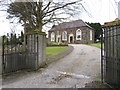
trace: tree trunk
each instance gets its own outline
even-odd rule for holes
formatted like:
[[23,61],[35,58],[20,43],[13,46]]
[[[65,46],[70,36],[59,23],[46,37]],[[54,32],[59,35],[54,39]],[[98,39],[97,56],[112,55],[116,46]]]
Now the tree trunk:
[[26,22],[25,20],[24,29],[24,48],[26,48]]
[[42,33],[42,23],[40,23],[39,28],[39,29]]
[[24,47],[26,47],[26,30],[24,28]]

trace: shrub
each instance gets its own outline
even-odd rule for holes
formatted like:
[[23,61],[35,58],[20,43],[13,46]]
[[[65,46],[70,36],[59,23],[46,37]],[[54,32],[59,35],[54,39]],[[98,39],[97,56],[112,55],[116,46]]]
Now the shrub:
[[68,43],[61,43],[63,42],[59,43],[59,45],[68,45]]
[[51,42],[46,44],[49,45],[68,45],[68,43],[64,43],[60,42],[62,43]]
[[48,43],[46,44],[48,45],[58,45],[58,43],[52,42]]

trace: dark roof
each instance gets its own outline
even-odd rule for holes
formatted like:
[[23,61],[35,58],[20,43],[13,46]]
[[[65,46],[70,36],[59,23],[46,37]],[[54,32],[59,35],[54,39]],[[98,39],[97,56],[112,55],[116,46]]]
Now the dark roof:
[[75,20],[77,21],[65,22],[58,25],[53,26],[49,31],[60,30],[71,28],[85,27],[86,26],[92,29],[94,29],[83,21],[81,20]]

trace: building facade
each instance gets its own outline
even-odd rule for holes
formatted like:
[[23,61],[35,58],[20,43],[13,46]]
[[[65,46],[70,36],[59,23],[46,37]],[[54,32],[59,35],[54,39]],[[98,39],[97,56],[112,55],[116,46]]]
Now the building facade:
[[52,27],[48,32],[48,40],[49,42],[53,42],[62,43],[60,42],[65,43],[74,43],[78,44],[89,43],[94,43],[94,29],[87,24],[81,20],[77,20],[75,21],[74,21],[62,23],[58,25]]

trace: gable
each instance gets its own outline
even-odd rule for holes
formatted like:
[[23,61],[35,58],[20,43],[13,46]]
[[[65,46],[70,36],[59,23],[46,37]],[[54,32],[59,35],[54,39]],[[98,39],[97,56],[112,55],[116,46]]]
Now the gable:
[[61,30],[73,28],[83,27],[87,27],[93,29],[93,28],[81,20],[77,20],[75,21],[69,22],[65,22],[55,26],[55,25],[52,27],[53,28],[48,31]]

